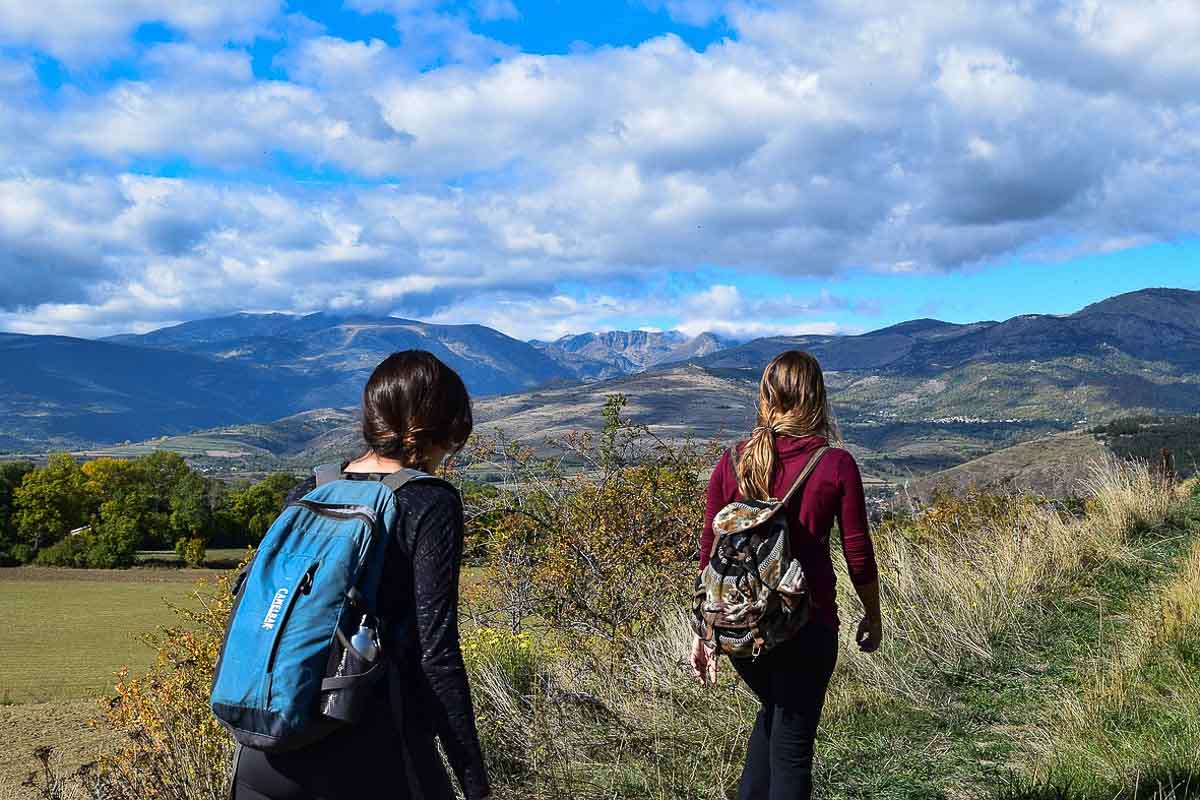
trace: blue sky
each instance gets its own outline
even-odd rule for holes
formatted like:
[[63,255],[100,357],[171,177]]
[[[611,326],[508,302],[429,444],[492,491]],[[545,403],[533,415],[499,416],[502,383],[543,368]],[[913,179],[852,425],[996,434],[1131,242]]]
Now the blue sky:
[[118,6],[51,0],[34,5],[0,0],[0,275],[0,330],[97,336],[241,310],[390,313],[442,322],[480,322],[522,338],[548,338],[584,330],[648,326],[749,336],[804,332],[858,332],[925,315],[958,322],[1033,313],[1067,313],[1114,294],[1154,286],[1200,289],[1200,195],[1199,6],[1170,0],[972,4],[864,2],[707,0],[349,0],[344,3],[313,0],[131,0]]

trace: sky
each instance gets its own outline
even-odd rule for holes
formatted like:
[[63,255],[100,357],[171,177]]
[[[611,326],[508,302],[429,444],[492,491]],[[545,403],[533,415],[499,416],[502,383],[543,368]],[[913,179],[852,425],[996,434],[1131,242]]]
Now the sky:
[[0,330],[94,337],[245,310],[390,314],[440,323],[482,323],[523,339],[627,328],[709,330],[737,337],[802,333],[855,333],[922,316],[962,322],[1036,313],[1067,313],[1114,294],[1154,286],[1200,289],[1200,6],[1196,0],[794,0],[344,0],[0,0]]

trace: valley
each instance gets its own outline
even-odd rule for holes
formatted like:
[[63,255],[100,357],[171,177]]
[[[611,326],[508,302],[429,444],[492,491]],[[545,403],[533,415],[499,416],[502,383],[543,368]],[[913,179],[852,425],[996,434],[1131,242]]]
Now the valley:
[[473,395],[477,427],[536,447],[572,431],[600,429],[600,409],[609,394],[626,395],[628,417],[666,440],[737,441],[752,426],[757,382],[766,361],[787,348],[807,349],[820,359],[845,441],[875,484],[902,487],[949,469],[948,479],[993,472],[1006,458],[977,461],[1011,447],[1049,440],[1080,444],[1093,426],[1128,417],[1157,418],[1200,413],[1200,292],[1152,289],[1116,297],[1067,316],[1028,315],[1005,321],[960,324],[920,319],[860,335],[768,337],[739,342],[706,333],[690,338],[678,332],[614,331],[523,342],[480,325],[436,325],[389,317],[335,317],[330,315],[242,314],[93,342],[65,337],[0,336],[0,457],[37,456],[62,448],[84,456],[135,456],[156,450],[177,450],[199,470],[219,477],[254,479],[272,471],[305,471],[313,464],[349,456],[357,449],[357,395],[371,368],[389,352],[408,347],[428,348],[460,372]]

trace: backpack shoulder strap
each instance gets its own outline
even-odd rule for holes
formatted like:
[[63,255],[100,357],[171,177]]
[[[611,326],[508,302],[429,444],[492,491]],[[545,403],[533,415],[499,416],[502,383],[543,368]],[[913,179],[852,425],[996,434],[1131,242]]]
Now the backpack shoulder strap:
[[815,451],[811,455],[802,471],[784,496],[780,501],[780,506],[785,505],[795,492],[804,485],[818,465],[823,456],[831,449],[829,446],[823,446]]
[[322,486],[328,483],[341,479],[343,472],[340,464],[334,463],[318,465],[313,471],[316,481],[316,486]]
[[461,496],[457,487],[449,481],[444,478],[414,469],[405,468],[384,477],[380,481],[394,492],[411,482],[416,480],[433,482],[444,486],[452,490],[456,495]]
[[411,481],[417,479],[435,477],[429,475],[425,472],[413,469],[405,468],[385,476],[381,481],[386,487],[395,492]]

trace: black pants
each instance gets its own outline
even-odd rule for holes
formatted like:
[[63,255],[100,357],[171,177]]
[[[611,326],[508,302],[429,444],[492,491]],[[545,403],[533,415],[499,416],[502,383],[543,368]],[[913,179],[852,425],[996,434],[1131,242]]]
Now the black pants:
[[838,643],[836,630],[815,622],[808,625],[793,639],[760,656],[758,660],[730,659],[736,670],[762,703],[751,735],[738,793],[739,800],[807,800],[811,797],[814,742],[829,682],[837,660]]
[[335,735],[303,750],[277,755],[270,755],[248,748],[242,749],[235,772],[232,800],[361,800],[378,797],[393,800],[452,800],[455,796],[432,733],[410,730],[403,740],[382,730],[374,737],[349,730],[345,736]]

